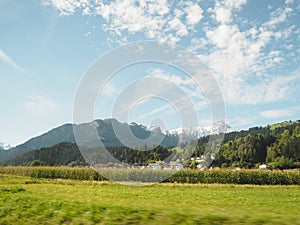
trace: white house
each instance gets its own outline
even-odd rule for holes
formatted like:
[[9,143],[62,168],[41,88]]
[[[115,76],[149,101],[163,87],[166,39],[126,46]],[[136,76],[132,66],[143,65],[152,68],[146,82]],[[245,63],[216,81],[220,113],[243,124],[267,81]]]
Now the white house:
[[174,170],[178,170],[176,171],[183,169],[183,164],[179,162],[171,161],[169,164],[171,169]]
[[261,164],[260,166],[259,164],[259,169],[267,169],[267,165],[265,164]]
[[164,166],[160,163],[150,163],[148,166],[148,168],[155,170],[161,170],[163,167]]
[[199,170],[206,170],[207,168],[207,166],[202,164],[198,164],[197,167]]
[[170,163],[167,163],[159,161],[155,163],[150,163],[148,166],[149,169],[158,170],[164,169],[165,170],[178,170],[176,171],[183,169],[183,164],[179,162],[175,161],[171,161]]

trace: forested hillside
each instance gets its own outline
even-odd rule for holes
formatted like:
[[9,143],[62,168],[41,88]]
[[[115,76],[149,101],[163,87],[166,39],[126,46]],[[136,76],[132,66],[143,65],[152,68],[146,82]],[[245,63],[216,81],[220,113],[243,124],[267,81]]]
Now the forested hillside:
[[[219,151],[211,165],[223,168],[230,167],[254,168],[263,163],[267,163],[270,168],[277,168],[282,169],[289,168],[300,167],[300,120],[292,122],[285,122],[277,124],[269,125],[265,127],[255,127],[245,131],[233,132],[225,134],[224,140]],[[51,166],[70,165],[87,165],[76,144],[73,143],[63,142],[50,147],[34,150],[18,156],[12,160],[4,162],[5,165],[47,165]],[[106,147],[110,154],[121,162],[140,166],[149,164],[149,163],[166,159],[173,151],[180,151],[179,155],[186,156],[185,151],[190,147],[189,142],[178,147],[166,147],[158,146],[150,151],[146,151],[141,146],[139,150],[134,150],[123,146],[117,147]],[[198,139],[198,144],[194,152],[193,157],[200,157],[204,155],[208,142],[210,136],[206,136]],[[95,147],[87,149],[96,157],[92,157],[95,163],[105,163],[101,154],[101,149]],[[185,160],[184,164],[193,168],[197,167],[194,162]]]
[[[216,157],[213,163],[214,166],[227,167],[235,167],[252,168],[262,163],[267,163],[272,168],[290,168],[299,166],[300,158],[300,120],[293,122],[285,122],[264,127],[256,127],[252,128],[247,131],[233,132],[225,135],[224,141],[220,149],[219,153]],[[208,138],[204,137],[199,139],[197,148],[195,152],[195,156],[203,155]]]
[[[76,144],[68,142],[64,142],[53,146],[28,152],[24,154],[18,156],[12,160],[1,163],[4,165],[23,165],[25,166],[29,165],[36,166],[42,165],[49,166],[61,166],[65,165],[74,166],[79,166],[88,165],[82,155]],[[172,149],[162,146],[158,146],[153,149],[146,151],[142,147],[138,150],[131,149],[123,146],[118,147],[106,147],[105,150],[99,147],[91,148],[87,148],[83,151],[89,151],[91,156],[90,158],[93,160],[93,164],[98,164],[109,163],[104,161],[105,159],[105,154],[106,150],[115,158],[120,161],[127,164],[133,165],[137,165],[141,166],[167,158],[171,153]]]
[[[80,143],[86,146],[95,146],[99,145],[99,137],[104,146],[109,147],[116,147],[123,146],[123,143],[116,137],[115,130],[121,131],[124,138],[128,141],[127,145],[136,147],[138,144],[131,139],[125,128],[129,127],[134,136],[140,139],[147,139],[151,134],[155,140],[155,138],[159,139],[163,138],[161,145],[166,146],[173,146],[178,144],[178,136],[176,135],[163,134],[159,128],[151,131],[144,126],[136,123],[131,123],[129,124],[120,122],[115,119],[110,119],[100,120],[100,119],[89,123],[77,124],[65,124],[49,131],[39,136],[32,138],[24,143],[8,150],[0,149],[0,162],[2,162],[13,159],[17,156],[32,151],[32,150],[50,147],[63,142],[77,143],[74,136],[74,128],[76,132],[80,132],[84,135],[85,143]],[[95,137],[94,133],[94,127],[99,135]]]

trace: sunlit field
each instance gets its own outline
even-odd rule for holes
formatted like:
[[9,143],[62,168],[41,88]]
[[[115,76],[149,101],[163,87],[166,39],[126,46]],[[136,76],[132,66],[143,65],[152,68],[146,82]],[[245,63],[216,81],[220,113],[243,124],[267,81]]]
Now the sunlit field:
[[132,186],[116,184],[106,181],[87,181],[56,179],[32,178],[33,177],[0,174],[0,224],[300,224],[300,186],[267,186],[220,184],[174,184],[166,183],[147,186]]

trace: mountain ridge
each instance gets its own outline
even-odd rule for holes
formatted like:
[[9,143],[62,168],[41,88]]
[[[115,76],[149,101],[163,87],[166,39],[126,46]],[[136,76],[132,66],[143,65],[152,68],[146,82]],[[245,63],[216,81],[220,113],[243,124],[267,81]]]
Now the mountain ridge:
[[[114,128],[121,130],[127,146],[136,147],[137,143],[136,140],[138,139],[150,146],[157,143],[160,143],[160,145],[168,147],[177,145],[178,143],[187,142],[205,135],[214,134],[223,129],[215,129],[220,125],[216,124],[211,126],[209,131],[209,127],[203,128],[199,127],[184,128],[181,132],[171,131],[162,131],[160,127],[147,127],[141,124],[134,122],[128,123],[119,121],[113,118],[103,120],[97,119],[91,122],[78,124],[67,123],[52,129],[38,136],[31,138],[22,144],[5,151],[0,149],[0,162],[16,157],[17,155],[25,153],[32,150],[48,147],[64,142],[76,143],[76,139],[74,135],[74,130],[78,130],[83,133],[85,139],[80,143],[89,146],[97,146],[101,141],[104,146],[111,147],[124,146],[124,145],[115,134]],[[126,128],[129,127],[136,139],[131,140],[131,136],[127,135]],[[147,138],[154,135],[154,140],[160,140],[156,142],[151,141],[147,142]],[[224,127],[231,127],[223,121],[221,122],[217,122]],[[96,138],[93,132],[93,128],[97,129],[98,135]]]
[[[247,130],[237,131],[224,134],[224,139],[217,154],[213,153],[214,160],[212,162],[211,166],[226,168],[233,168],[237,167],[244,168],[257,168],[261,164],[265,164],[272,169],[283,169],[300,168],[300,120],[292,122],[284,122],[277,124],[273,124],[262,127],[252,127]],[[116,147],[106,147],[105,149],[115,158],[131,165],[137,165],[144,166],[155,161],[160,161],[164,160],[174,153],[178,154],[178,159],[184,159],[185,166],[192,168],[199,168],[200,163],[198,159],[207,158],[211,159],[211,153],[205,151],[210,138],[216,135],[208,135],[197,139],[197,145],[190,156],[185,153],[190,154],[190,143],[185,143],[175,147],[167,147],[159,146],[149,149],[145,146],[141,146],[137,149],[132,149],[120,146]],[[87,163],[81,154],[76,143],[68,143],[64,142],[47,148],[43,148],[19,155],[13,159],[3,162],[2,165],[46,165],[50,166],[81,165],[86,165]],[[96,153],[92,157],[92,161],[96,163],[104,163],[106,155],[101,154],[101,147],[83,148],[84,150],[89,150],[91,154]],[[191,160],[188,160],[191,155]]]

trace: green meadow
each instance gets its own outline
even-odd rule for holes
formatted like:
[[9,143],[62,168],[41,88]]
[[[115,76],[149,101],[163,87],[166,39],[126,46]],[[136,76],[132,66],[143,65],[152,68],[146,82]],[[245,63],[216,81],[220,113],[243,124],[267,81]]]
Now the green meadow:
[[135,186],[123,185],[106,181],[52,179],[36,178],[25,176],[10,175],[1,173],[0,178],[0,224],[133,224],[264,224],[300,224],[300,186],[291,186],[280,185],[276,186],[220,184],[187,184],[165,183],[146,186]]

